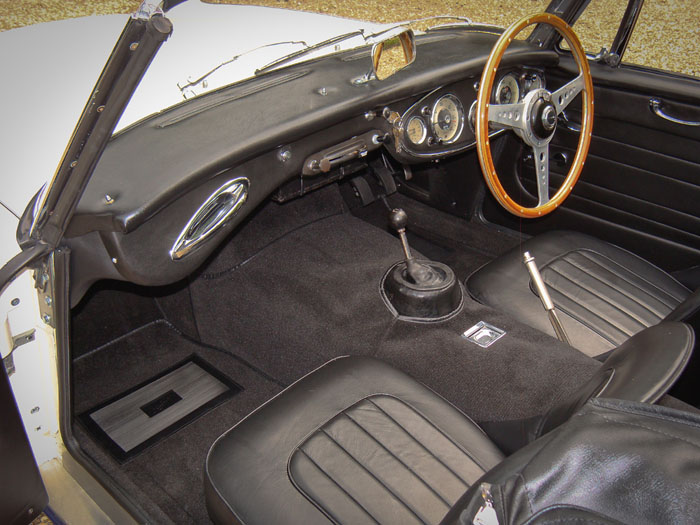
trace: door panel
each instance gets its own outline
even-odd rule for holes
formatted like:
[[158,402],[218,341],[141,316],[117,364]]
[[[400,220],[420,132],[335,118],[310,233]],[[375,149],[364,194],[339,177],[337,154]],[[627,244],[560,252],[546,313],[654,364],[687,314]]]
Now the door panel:
[[47,504],[48,497],[32,453],[4,366],[0,365],[0,431],[0,488],[0,523],[13,524],[22,524],[29,523],[40,514]]
[[[673,123],[653,114],[649,102],[652,97],[662,99],[665,112],[689,120],[700,120],[700,81],[632,68],[613,68],[591,63],[595,89],[595,116],[592,142],[581,177],[572,194],[560,209],[545,218],[528,221],[509,216],[490,198],[484,204],[484,214],[488,220],[533,234],[553,229],[571,229],[589,233],[631,250],[669,271],[675,271],[700,262],[700,128]],[[551,195],[559,187],[574,155],[578,134],[565,128],[560,120],[555,137],[550,147],[550,171]],[[529,150],[522,148],[520,165],[514,172],[520,174],[523,186],[531,193],[535,192],[534,169]],[[554,89],[573,77],[574,69],[565,56],[561,67],[547,75],[548,89]],[[574,101],[566,112],[570,122],[580,122],[580,102]]]

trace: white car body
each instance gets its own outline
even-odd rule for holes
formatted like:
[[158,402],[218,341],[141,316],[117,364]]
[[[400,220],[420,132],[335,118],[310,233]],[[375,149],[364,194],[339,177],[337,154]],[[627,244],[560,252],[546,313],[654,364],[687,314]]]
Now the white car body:
[[[127,15],[107,15],[45,23],[0,33],[0,45],[5,82],[0,85],[0,98],[4,101],[3,128],[0,144],[3,184],[0,196],[0,267],[21,251],[14,236],[19,219],[33,195],[52,178],[92,89],[127,19]],[[267,46],[278,42],[304,42],[311,45],[337,35],[362,29],[371,34],[387,26],[311,13],[259,7],[205,4],[193,1],[176,7],[167,14],[174,26],[174,32],[154,60],[117,126],[117,131],[147,116],[197,95],[254,75],[255,69],[304,46],[298,43]],[[66,459],[58,422],[57,352],[52,321],[45,312],[48,304],[40,304],[32,272],[26,269],[0,296],[0,318],[3,322],[5,335],[0,344],[3,359],[15,366],[10,380],[35,458],[45,479],[53,507],[67,522],[79,522],[86,518],[101,520],[99,507],[89,498],[77,499],[76,492],[86,482],[77,473],[66,474],[62,464]],[[324,49],[303,59],[364,44],[363,38],[359,36],[337,46]],[[207,80],[184,90],[179,88],[205,75]],[[206,74],[221,64],[242,55],[210,76]],[[47,473],[61,481],[53,484],[46,482]],[[62,493],[56,493],[56,485],[62,486]],[[42,302],[50,303],[50,297],[43,297]]]

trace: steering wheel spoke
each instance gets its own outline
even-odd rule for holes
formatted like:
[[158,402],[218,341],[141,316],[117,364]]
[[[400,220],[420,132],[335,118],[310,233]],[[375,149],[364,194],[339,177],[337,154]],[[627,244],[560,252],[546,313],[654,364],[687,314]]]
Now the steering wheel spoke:
[[580,92],[584,90],[585,82],[583,75],[579,74],[578,76],[552,93],[552,102],[555,107],[558,116]]
[[538,199],[539,199],[538,206],[541,206],[549,201],[549,147],[547,143],[543,146],[533,146],[534,160],[535,164]]
[[489,107],[488,118],[489,122],[493,123],[505,128],[525,130],[526,124],[526,106],[523,102],[512,104],[491,104]]

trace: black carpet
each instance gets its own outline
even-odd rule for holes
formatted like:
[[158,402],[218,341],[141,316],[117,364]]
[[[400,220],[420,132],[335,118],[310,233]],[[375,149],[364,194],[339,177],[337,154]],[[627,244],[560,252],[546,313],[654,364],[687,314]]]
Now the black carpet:
[[[95,293],[74,312],[74,413],[80,413],[150,378],[192,354],[198,355],[245,389],[225,403],[120,466],[78,425],[74,430],[83,448],[138,500],[157,522],[198,523],[208,521],[202,493],[202,468],[207,449],[219,435],[287,385],[332,358],[347,354],[371,355],[387,361],[431,387],[480,423],[514,422],[544,413],[555,401],[583,384],[600,364],[554,339],[467,298],[462,312],[451,320],[435,324],[416,324],[394,320],[379,295],[380,280],[388,267],[403,257],[400,242],[382,225],[386,211],[381,204],[350,215],[336,188],[331,187],[283,205],[267,202],[188,282],[168,290],[124,289],[110,285]],[[515,237],[441,213],[431,216],[428,207],[394,196],[388,204],[408,207],[416,252],[453,264],[460,278],[519,241]],[[508,334],[487,350],[470,343],[460,334],[482,319],[506,330]],[[100,318],[121,300],[124,304],[114,307],[116,320]]]
[[388,210],[392,208],[402,208],[407,212],[408,218],[407,233],[411,246],[428,258],[445,263],[452,268],[459,279],[463,281],[474,271],[486,263],[509,250],[521,241],[521,236],[515,232],[473,220],[469,221],[441,211],[398,193],[387,198],[386,202],[378,201],[368,206],[352,210],[354,215],[382,230],[395,234],[388,226]]
[[294,231],[266,248],[234,271],[215,278],[199,278],[191,284],[192,299],[199,331],[204,341],[214,345],[233,342],[242,352],[242,357],[287,384],[335,356],[349,354],[368,354],[376,350],[392,319],[378,292],[379,280],[385,269],[401,258],[400,244],[381,231],[348,215],[338,215],[316,222]]
[[[569,393],[584,382],[600,364],[554,339],[467,298],[463,313],[449,321],[435,324],[417,324],[395,320],[379,297],[379,283],[384,271],[401,257],[400,243],[391,235],[352,216],[344,214],[317,221],[282,238],[233,271],[215,278],[199,279],[191,283],[191,293],[199,331],[205,342],[218,346],[235,342],[243,358],[285,383],[289,383],[333,357],[348,354],[373,355],[389,362],[430,386],[477,420],[515,420],[540,414],[558,398]],[[483,349],[464,340],[460,334],[482,319],[506,330],[508,334],[489,349]]]

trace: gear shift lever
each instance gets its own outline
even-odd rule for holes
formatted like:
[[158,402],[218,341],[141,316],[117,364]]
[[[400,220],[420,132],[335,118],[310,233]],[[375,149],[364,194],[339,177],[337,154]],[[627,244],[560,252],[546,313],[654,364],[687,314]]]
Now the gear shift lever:
[[395,208],[391,210],[389,218],[391,226],[396,230],[400,238],[404,252],[406,260],[412,259],[412,255],[410,249],[405,231],[408,219],[406,212],[403,209]]
[[389,217],[390,225],[399,235],[405,257],[405,261],[400,261],[391,266],[382,279],[381,292],[387,306],[395,316],[414,321],[434,321],[446,319],[458,313],[464,303],[461,286],[452,269],[441,262],[415,259],[409,246],[406,234],[408,217],[405,211],[399,208],[391,210]]
[[413,279],[416,284],[426,283],[435,278],[434,272],[427,266],[416,261],[411,252],[406,235],[406,226],[408,221],[408,217],[405,211],[399,207],[391,210],[389,218],[390,224],[397,232],[401,241],[406,261],[407,274]]

